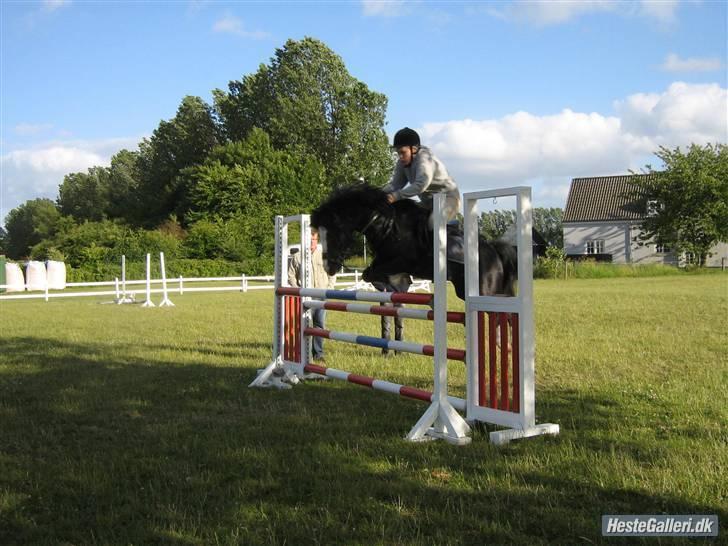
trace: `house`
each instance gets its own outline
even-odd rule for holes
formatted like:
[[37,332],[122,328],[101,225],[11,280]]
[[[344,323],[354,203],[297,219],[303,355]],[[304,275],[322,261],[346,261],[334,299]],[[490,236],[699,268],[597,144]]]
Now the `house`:
[[[591,258],[616,263],[655,263],[682,265],[691,261],[692,256],[678,256],[668,248],[652,243],[645,244],[638,241],[637,237],[641,232],[641,222],[646,218],[648,213],[643,206],[638,205],[640,199],[639,186],[634,182],[647,180],[657,175],[652,174],[577,178],[572,180],[563,217],[564,249],[567,256],[573,259]],[[728,264],[728,243],[718,243],[711,251],[713,255],[707,259],[706,265],[713,268]]]

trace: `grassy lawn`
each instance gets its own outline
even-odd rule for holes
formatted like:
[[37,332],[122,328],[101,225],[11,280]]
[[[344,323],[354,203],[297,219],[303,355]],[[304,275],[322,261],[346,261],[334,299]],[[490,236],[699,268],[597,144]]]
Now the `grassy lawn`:
[[[91,298],[0,302],[0,544],[519,544],[626,543],[625,539],[603,539],[601,514],[719,514],[723,541],[728,530],[728,275],[536,281],[538,421],[560,423],[560,436],[533,438],[496,449],[487,442],[487,429],[475,429],[473,444],[460,449],[441,442],[411,444],[402,439],[424,411],[424,404],[338,382],[311,383],[288,391],[247,389],[247,385],[270,358],[272,292],[170,295],[176,308],[104,305]],[[374,349],[327,342],[327,365],[421,387],[431,387],[431,360],[411,354],[385,360]],[[378,335],[377,318],[328,312],[329,328]],[[407,340],[426,342],[430,325],[408,321]],[[463,364],[450,363],[451,391],[464,392]],[[463,347],[463,331],[451,324],[449,346]],[[695,543],[686,539],[652,539],[645,544]]]

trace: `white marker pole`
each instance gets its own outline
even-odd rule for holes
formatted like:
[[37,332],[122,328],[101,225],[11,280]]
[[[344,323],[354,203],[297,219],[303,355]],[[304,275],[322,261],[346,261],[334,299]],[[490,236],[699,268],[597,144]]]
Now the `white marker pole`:
[[162,278],[163,292],[163,299],[159,305],[160,307],[167,306],[174,306],[174,304],[170,301],[168,297],[165,266],[164,256],[163,252],[160,252],[160,266]]
[[151,256],[148,252],[146,255],[146,299],[142,306],[143,307],[154,307],[155,305],[151,300]]

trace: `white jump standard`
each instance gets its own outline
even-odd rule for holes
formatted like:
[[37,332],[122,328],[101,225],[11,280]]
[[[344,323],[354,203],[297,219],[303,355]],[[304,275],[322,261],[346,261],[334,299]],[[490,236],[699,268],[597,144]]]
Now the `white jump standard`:
[[[272,361],[249,386],[289,388],[307,377],[330,377],[406,397],[431,402],[430,406],[406,437],[414,441],[439,438],[461,446],[470,442],[468,422],[484,422],[512,428],[490,432],[491,443],[500,444],[513,439],[548,433],[558,434],[558,425],[536,425],[534,414],[532,280],[532,264],[530,187],[465,194],[466,268],[466,313],[446,311],[446,228],[442,211],[443,195],[435,195],[436,221],[434,231],[434,294],[422,294],[312,289],[309,254],[310,242],[309,219],[307,215],[276,218],[275,291],[273,347]],[[478,294],[478,273],[477,200],[515,194],[517,201],[519,289],[517,297],[485,297]],[[313,337],[432,356],[434,365],[434,388],[431,392],[309,363],[310,345]],[[310,327],[311,308],[434,321],[434,339],[432,345],[393,341],[346,332],[336,332]],[[287,287],[288,227],[289,223],[299,223],[301,231],[302,273],[301,288]],[[467,362],[467,398],[463,399],[447,395],[447,359]],[[465,324],[467,350],[447,348],[447,322]],[[349,302],[402,303],[431,306],[432,309],[406,309]],[[465,412],[467,421],[462,418],[456,410]]]

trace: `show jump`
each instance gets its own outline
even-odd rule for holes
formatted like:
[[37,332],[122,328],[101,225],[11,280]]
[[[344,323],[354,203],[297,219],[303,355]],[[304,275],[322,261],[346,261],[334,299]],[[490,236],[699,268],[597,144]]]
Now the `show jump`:
[[[249,386],[287,388],[313,376],[337,379],[429,403],[429,407],[406,436],[407,440],[443,439],[458,446],[470,443],[470,424],[480,422],[505,428],[490,432],[490,442],[503,444],[515,439],[560,432],[557,424],[535,424],[535,343],[533,309],[533,270],[531,190],[528,186],[464,193],[465,265],[465,312],[447,312],[447,232],[442,207],[444,199],[440,193],[435,196],[435,219],[433,243],[434,290],[433,294],[312,289],[310,268],[302,267],[301,288],[287,286],[288,228],[291,223],[300,225],[302,264],[309,264],[310,215],[276,216],[275,287],[272,359]],[[310,363],[310,345],[313,337],[424,355],[433,357],[434,377],[432,392]],[[479,287],[478,200],[515,196],[517,209],[518,288],[515,296],[481,295]],[[388,340],[351,333],[312,328],[310,315],[313,308],[323,308],[331,311],[393,316],[434,322],[432,345]],[[448,360],[464,361],[467,369],[466,399],[448,396]],[[447,348],[447,322],[464,324],[466,334],[466,349]],[[424,309],[398,308],[350,302],[401,303],[428,307]]]

